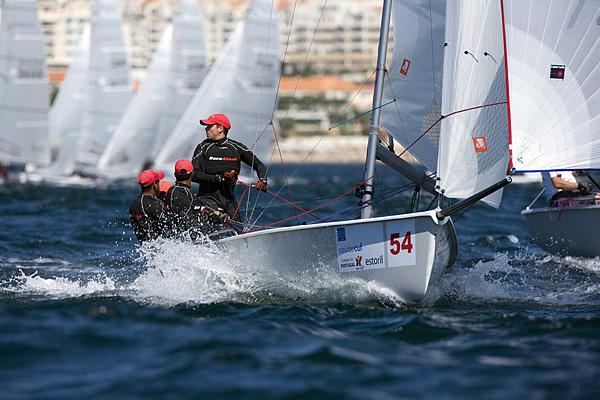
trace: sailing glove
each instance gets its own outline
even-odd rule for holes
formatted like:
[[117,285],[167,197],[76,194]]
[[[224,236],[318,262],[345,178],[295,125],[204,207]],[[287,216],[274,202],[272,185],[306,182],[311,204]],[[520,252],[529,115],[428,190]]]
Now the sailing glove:
[[228,172],[223,173],[223,177],[225,180],[236,181],[237,179],[237,175],[238,175],[236,171],[233,170]]
[[267,179],[265,178],[260,178],[257,183],[257,184],[253,186],[256,190],[263,191],[267,192]]
[[578,187],[577,189],[582,193],[587,194],[592,192],[592,185],[588,183],[578,183]]

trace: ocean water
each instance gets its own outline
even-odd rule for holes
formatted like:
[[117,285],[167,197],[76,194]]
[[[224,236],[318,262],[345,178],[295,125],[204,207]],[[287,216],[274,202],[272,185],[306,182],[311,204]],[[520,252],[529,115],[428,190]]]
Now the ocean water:
[[[499,211],[478,204],[456,220],[460,246],[459,259],[421,305],[408,305],[371,285],[351,285],[319,279],[291,283],[254,273],[261,266],[233,263],[218,248],[164,240],[139,248],[128,223],[127,207],[138,191],[134,183],[93,189],[64,188],[9,184],[0,187],[0,399],[157,398],[238,399],[508,399],[593,399],[600,398],[600,260],[549,255],[535,245],[519,213],[539,191],[537,184],[509,185]],[[307,209],[331,200],[360,180],[362,166],[349,165],[286,166],[290,186],[279,193]],[[298,213],[278,200],[254,193],[250,199],[245,194],[241,208],[264,225]],[[376,205],[379,213],[402,212],[412,193],[404,193]],[[352,195],[312,213],[319,219],[356,204]],[[385,172],[377,180],[397,189],[405,185],[397,176]],[[270,189],[278,191],[284,178],[273,178]],[[311,222],[315,217],[303,216],[289,222]],[[377,189],[377,194],[394,192]]]

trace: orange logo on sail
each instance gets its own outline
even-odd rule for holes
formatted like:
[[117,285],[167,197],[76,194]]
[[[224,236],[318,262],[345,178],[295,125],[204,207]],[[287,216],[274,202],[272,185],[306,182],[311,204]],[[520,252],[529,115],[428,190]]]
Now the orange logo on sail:
[[410,65],[410,60],[406,59],[404,59],[402,65],[400,69],[400,74],[407,76],[408,72]]
[[474,148],[476,153],[482,153],[487,152],[488,149],[487,140],[485,136],[481,136],[477,137],[472,137]]

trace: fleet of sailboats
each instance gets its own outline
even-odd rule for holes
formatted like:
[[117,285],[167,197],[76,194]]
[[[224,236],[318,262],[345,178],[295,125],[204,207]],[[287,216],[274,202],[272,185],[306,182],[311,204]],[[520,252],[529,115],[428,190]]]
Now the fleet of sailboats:
[[[246,233],[217,241],[219,245],[245,260],[293,279],[324,272],[343,280],[371,281],[408,301],[421,301],[438,278],[457,258],[458,242],[451,216],[479,201],[498,208],[502,197],[502,187],[511,181],[510,174],[556,170],[600,169],[600,5],[596,2],[559,2],[547,0],[486,0],[474,1],[384,0],[380,43],[364,179],[360,219],[278,228]],[[134,176],[148,160],[168,172],[177,159],[191,157],[191,144],[204,138],[197,119],[215,113],[226,113],[232,120],[234,138],[249,145],[259,157],[267,160],[280,71],[278,21],[270,0],[254,0],[210,71],[206,75],[201,17],[194,0],[182,0],[171,26],[167,28],[148,72],[148,78],[133,101],[120,17],[113,0],[95,0],[93,14],[50,116],[50,130],[45,127],[48,88],[39,48],[39,26],[10,22],[20,8],[29,5],[28,12],[20,11],[19,21],[33,21],[30,8],[34,1],[3,1],[0,49],[2,117],[20,135],[0,135],[0,161],[42,164],[49,163],[51,144],[55,153],[52,166],[36,169],[40,178],[78,174],[117,178]],[[434,208],[400,215],[372,217],[373,183],[377,158],[438,197]],[[599,205],[581,209],[569,224],[591,223],[591,246],[599,249],[597,225]],[[523,211],[535,231],[561,230],[540,222],[551,210]],[[395,28],[393,62],[386,70],[387,37],[391,18]],[[398,157],[392,148],[395,139],[420,162],[414,165]],[[24,53],[15,53],[15,40],[38,37]],[[560,232],[569,241],[583,241],[569,229]],[[390,147],[380,145],[382,130],[390,135]],[[28,29],[27,35],[14,35],[17,29]],[[26,138],[23,143],[13,143],[15,137]],[[8,104],[6,99],[20,101],[24,104]]]
[[[146,163],[153,162],[169,136],[203,82],[207,70],[204,43],[202,16],[196,2],[192,0],[181,0],[173,18],[172,24],[166,28],[142,86],[127,108],[98,163],[98,168],[101,173],[112,178],[124,178],[136,176]],[[181,158],[191,156],[185,153]],[[172,170],[172,166],[165,170]]]
[[250,5],[244,21],[239,23],[182,117],[156,157],[155,163],[166,171],[171,171],[173,164],[179,159],[191,157],[193,150],[189,143],[199,143],[205,138],[204,131],[199,128],[199,119],[215,113],[222,113],[229,116],[233,127],[231,137],[245,144],[262,160],[267,160],[273,137],[271,122],[273,117],[280,73],[279,48],[279,35],[277,15],[273,9],[271,0],[253,0]]

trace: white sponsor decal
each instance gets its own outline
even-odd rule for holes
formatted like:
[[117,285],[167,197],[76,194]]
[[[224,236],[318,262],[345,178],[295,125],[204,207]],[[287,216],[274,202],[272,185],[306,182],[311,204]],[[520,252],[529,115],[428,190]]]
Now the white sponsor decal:
[[352,225],[336,228],[336,246],[338,258],[339,271],[343,273],[372,269],[385,268],[383,226],[382,222],[363,225]]

